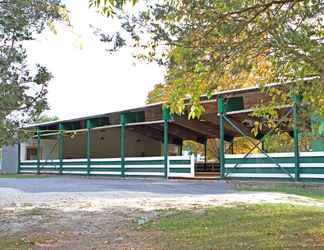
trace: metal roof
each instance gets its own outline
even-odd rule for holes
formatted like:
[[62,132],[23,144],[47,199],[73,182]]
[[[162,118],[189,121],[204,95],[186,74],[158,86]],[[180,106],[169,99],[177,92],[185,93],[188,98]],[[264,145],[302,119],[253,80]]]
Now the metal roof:
[[[24,126],[24,128],[31,128],[41,126],[46,126],[67,122],[71,122],[83,120],[103,117],[116,113],[120,113],[137,111],[144,110],[145,108],[157,106],[161,106],[165,103],[163,102],[157,102],[159,103],[155,103],[142,106],[134,108],[116,111],[98,114],[96,115],[92,115],[74,118],[57,120],[48,122],[36,123]],[[244,93],[258,91],[262,87],[268,88],[282,85],[282,83],[278,82],[274,83],[271,83],[263,86],[259,85],[243,88],[228,90],[221,91],[217,92],[214,93],[212,99],[214,99],[219,95],[228,95]],[[309,77],[301,79],[297,79],[293,81],[285,82],[286,84],[289,83],[293,83],[301,80],[304,81],[309,81],[317,79],[319,79],[320,78],[316,76],[314,77]],[[206,95],[203,95],[202,98],[207,97]]]

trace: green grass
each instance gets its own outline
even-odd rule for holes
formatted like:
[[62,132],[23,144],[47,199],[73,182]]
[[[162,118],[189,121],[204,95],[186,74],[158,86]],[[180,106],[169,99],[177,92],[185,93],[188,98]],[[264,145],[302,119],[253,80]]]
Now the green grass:
[[162,214],[160,218],[152,221],[143,226],[142,230],[144,235],[159,235],[158,239],[151,239],[153,245],[153,249],[216,249],[305,249],[324,248],[324,209],[315,207],[306,207],[287,205],[267,205],[241,205],[237,207],[212,207],[202,210],[175,211]]
[[260,184],[256,183],[251,184],[247,183],[246,184],[242,183],[235,185],[235,189],[241,191],[250,191],[271,192],[276,192],[290,194],[298,195],[307,197],[320,200],[324,200],[324,185],[301,184],[278,184],[264,183]]
[[32,175],[22,174],[0,174],[0,179],[3,178],[7,178],[22,179],[37,178],[44,178],[49,176],[39,175],[37,175],[33,174],[35,175],[30,174]]
[[27,243],[20,238],[18,237],[9,236],[7,237],[0,237],[0,249],[3,250],[7,250],[28,249],[32,249],[32,245],[33,244]]

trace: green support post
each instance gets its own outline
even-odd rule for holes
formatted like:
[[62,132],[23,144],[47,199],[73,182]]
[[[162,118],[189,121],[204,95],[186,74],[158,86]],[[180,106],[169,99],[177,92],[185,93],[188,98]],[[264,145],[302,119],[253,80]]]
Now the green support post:
[[170,114],[168,108],[164,106],[163,107],[162,113],[164,122],[163,126],[164,130],[163,146],[164,164],[164,177],[167,178],[168,178],[168,156],[169,152],[168,131],[168,123],[170,118]]
[[17,161],[17,174],[20,174],[21,162],[21,144],[19,139],[17,142],[17,149],[18,153],[17,151],[18,156]]
[[225,144],[224,139],[225,141],[224,128],[224,114],[225,116],[224,107],[224,103],[223,96],[221,95],[219,95],[217,99],[218,110],[219,122],[220,135],[219,140],[220,140],[219,145],[219,154],[220,170],[221,178],[224,178],[225,176]]
[[299,96],[293,96],[293,132],[294,148],[294,152],[295,172],[295,181],[299,181],[300,177],[300,161],[299,142],[299,131],[298,127],[299,113],[298,115],[299,110],[300,98]]
[[40,173],[40,166],[41,150],[41,135],[40,137],[41,132],[39,128],[37,128],[37,175],[41,174]]
[[90,175],[91,167],[91,126],[92,128],[91,123],[91,121],[89,120],[86,121],[87,135],[86,147],[87,163],[87,173],[88,177]]
[[64,151],[64,127],[62,123],[59,123],[59,145],[58,143],[59,147],[59,165],[60,167],[59,172],[62,176],[63,172],[63,167]]
[[121,132],[120,133],[120,149],[121,167],[121,176],[124,177],[125,177],[125,147],[126,127],[126,119],[125,114],[121,114],[120,117]]
[[206,168],[207,158],[207,144],[208,140],[206,139],[204,143],[204,164]]

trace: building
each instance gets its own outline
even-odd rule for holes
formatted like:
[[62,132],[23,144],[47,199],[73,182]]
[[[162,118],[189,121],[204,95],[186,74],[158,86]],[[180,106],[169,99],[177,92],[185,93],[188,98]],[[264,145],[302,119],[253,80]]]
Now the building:
[[[268,153],[262,146],[267,134],[272,133],[271,129],[265,128],[256,137],[250,132],[256,121],[261,122],[260,118],[251,116],[252,110],[257,104],[270,102],[271,97],[266,91],[262,91],[257,87],[251,87],[216,93],[212,98],[201,97],[201,103],[205,111],[200,119],[189,120],[186,113],[180,116],[171,116],[162,103],[154,104],[132,109],[86,117],[36,124],[24,128],[34,135],[33,139],[28,142],[18,144],[15,149],[11,148],[11,155],[16,153],[18,173],[72,174],[129,177],[134,176],[155,176],[171,178],[193,178],[200,175],[200,172],[211,172],[214,176],[219,176],[223,178],[261,178],[299,181],[319,181],[324,180],[324,135],[323,120],[309,119],[310,130],[315,123],[320,123],[320,132],[310,140],[309,152],[301,152],[299,146],[300,134],[297,126],[292,129],[286,126],[282,125],[280,129],[288,132],[294,144],[293,152]],[[182,155],[183,140],[192,140],[205,145],[208,138],[219,138],[219,143],[215,162],[197,162],[193,155]],[[252,149],[245,154],[236,154],[225,149],[225,145],[230,145],[235,137],[244,137],[251,141]],[[298,119],[298,98],[296,97],[291,105],[277,107],[282,118]],[[278,84],[271,84],[266,88],[283,88]],[[259,154],[252,154],[255,148],[259,150]]]

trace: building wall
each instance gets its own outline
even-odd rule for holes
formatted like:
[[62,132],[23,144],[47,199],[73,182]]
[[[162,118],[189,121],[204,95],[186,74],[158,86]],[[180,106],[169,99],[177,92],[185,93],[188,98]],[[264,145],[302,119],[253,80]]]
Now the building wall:
[[15,173],[17,172],[18,160],[18,145],[15,145],[11,146],[3,146],[2,151],[2,162],[0,172],[3,173]]
[[[120,157],[120,128],[109,128],[111,129],[99,130],[93,130],[91,134],[91,158],[116,158]],[[134,132],[132,131],[126,130],[126,157],[133,157],[158,156],[162,155],[162,144],[158,141]],[[64,158],[71,159],[86,158],[86,133],[80,133],[76,135],[69,134],[64,136]]]
[[[41,159],[58,159],[58,144],[56,139],[42,139],[41,142]],[[27,160],[27,148],[30,147],[37,147],[37,140],[30,140],[30,141],[23,143],[21,143],[21,160]],[[34,158],[37,159],[37,158],[38,157]]]
[[[120,128],[109,128],[111,129],[97,130],[93,130],[91,134],[91,158],[120,158]],[[159,156],[163,155],[163,146],[161,142],[137,133],[126,129],[126,157],[140,157]],[[86,132],[75,134],[64,134],[64,159],[82,159],[86,158]],[[53,160],[59,158],[58,151],[58,140],[55,136],[53,139],[41,139],[41,160]],[[37,140],[33,139],[25,143],[21,143],[21,161],[27,160],[27,147],[37,147]],[[179,147],[175,145],[169,145],[169,155],[180,155]],[[17,152],[13,152],[12,154],[17,154]],[[37,156],[33,158],[36,160]]]

